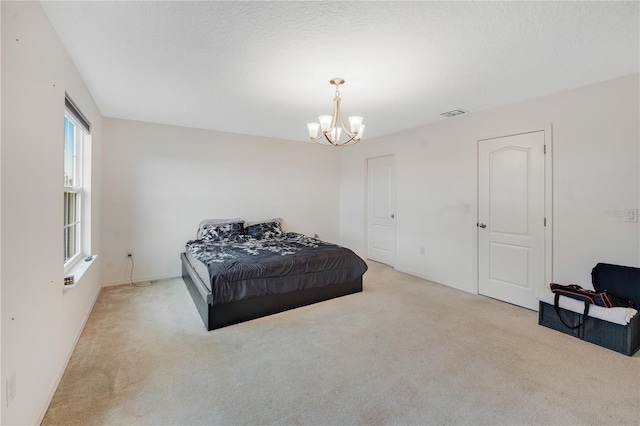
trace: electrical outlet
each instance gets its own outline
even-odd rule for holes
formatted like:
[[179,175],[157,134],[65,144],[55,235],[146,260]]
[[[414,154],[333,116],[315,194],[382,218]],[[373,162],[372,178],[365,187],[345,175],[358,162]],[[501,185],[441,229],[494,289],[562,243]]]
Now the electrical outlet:
[[15,398],[16,394],[16,373],[14,372],[9,378],[6,382],[7,407],[8,407],[12,400]]

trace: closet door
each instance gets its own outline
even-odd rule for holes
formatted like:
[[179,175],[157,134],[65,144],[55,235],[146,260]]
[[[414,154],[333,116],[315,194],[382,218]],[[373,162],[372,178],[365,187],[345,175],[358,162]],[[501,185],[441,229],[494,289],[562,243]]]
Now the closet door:
[[391,155],[382,157],[367,159],[367,192],[368,204],[367,208],[368,240],[368,258],[395,267],[396,235],[395,204],[396,200],[395,175],[395,158]]

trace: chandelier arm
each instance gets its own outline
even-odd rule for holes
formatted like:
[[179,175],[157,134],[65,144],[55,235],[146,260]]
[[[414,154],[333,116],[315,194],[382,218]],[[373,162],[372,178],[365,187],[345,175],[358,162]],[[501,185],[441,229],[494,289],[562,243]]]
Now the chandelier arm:
[[331,140],[328,135],[329,132],[325,132],[327,133],[323,133],[323,135],[325,138],[329,143],[330,144],[334,146],[339,146]]
[[349,143],[355,140],[354,144],[358,142],[359,141],[354,138],[358,135],[354,134],[349,136],[351,137],[343,143],[339,144],[342,146],[347,145],[353,145]]
[[359,139],[355,139],[356,134],[355,134],[343,143],[334,143],[328,136],[328,134],[322,133],[317,137],[315,138],[309,138],[313,141],[319,144],[327,146],[325,144],[319,141],[323,136],[329,144],[333,146],[347,146],[354,145],[360,141]]
[[339,119],[341,119],[340,106],[341,100],[338,93],[338,95],[334,98],[334,110],[331,125],[330,131],[334,128],[336,128],[338,124]]
[[352,139],[357,135],[354,133],[352,133],[348,130],[343,121],[343,118],[341,112],[340,112],[339,116],[340,126],[347,135]]
[[[339,126],[346,135],[350,138],[348,142],[342,143],[338,140],[336,140],[334,145],[339,146],[344,145],[355,137],[355,134],[350,132],[346,127],[343,120],[341,109],[341,100],[338,94],[336,98],[336,105],[334,111],[334,118],[332,122],[332,129]],[[337,138],[337,131],[335,134]]]

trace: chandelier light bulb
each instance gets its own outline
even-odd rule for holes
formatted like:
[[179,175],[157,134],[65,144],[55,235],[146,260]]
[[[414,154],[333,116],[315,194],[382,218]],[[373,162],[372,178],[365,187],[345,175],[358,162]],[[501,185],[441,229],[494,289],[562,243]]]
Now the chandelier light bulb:
[[362,123],[363,117],[357,116],[352,116],[348,119],[349,121],[352,134],[353,133],[359,133],[359,130]]
[[321,126],[317,123],[308,123],[307,125],[309,133],[310,138],[312,138],[313,139],[318,137],[318,131],[320,127]]
[[321,129],[323,133],[329,132],[331,128],[332,116],[328,115],[322,115],[318,117]]
[[335,144],[339,143],[341,135],[342,129],[339,127],[335,127],[331,129],[330,133],[330,137],[331,141]]

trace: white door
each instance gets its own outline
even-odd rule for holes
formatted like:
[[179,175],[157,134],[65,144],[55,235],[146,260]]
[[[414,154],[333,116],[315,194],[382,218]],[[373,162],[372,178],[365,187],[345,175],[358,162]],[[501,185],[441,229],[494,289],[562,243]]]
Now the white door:
[[527,133],[478,141],[478,253],[479,293],[494,298],[531,309],[537,310],[537,301],[534,294],[534,288],[545,284],[545,192],[544,131]]
[[395,172],[393,156],[377,157],[368,160],[367,169],[368,207],[367,211],[368,235],[368,258],[395,267],[396,226],[395,221]]

